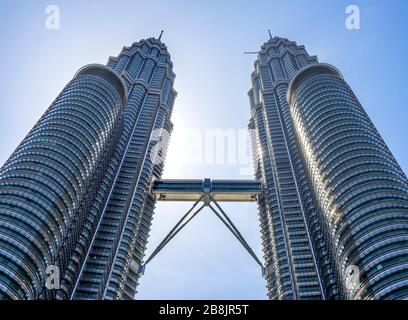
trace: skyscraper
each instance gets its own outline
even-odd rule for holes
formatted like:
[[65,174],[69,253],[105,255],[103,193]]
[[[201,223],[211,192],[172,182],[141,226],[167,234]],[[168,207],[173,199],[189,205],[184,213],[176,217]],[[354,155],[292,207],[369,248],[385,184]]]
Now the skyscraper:
[[[149,191],[152,179],[161,177],[168,138],[172,130],[171,115],[176,93],[173,88],[175,75],[167,48],[158,38],[143,40],[123,49],[117,58],[110,58],[107,66],[99,65],[89,65],[81,69],[56,99],[0,170],[0,299],[132,299],[136,291],[139,267],[141,263],[153,212],[154,200]],[[61,277],[60,289],[48,290],[46,284],[50,266],[57,266]]]
[[319,63],[316,57],[308,54],[303,46],[279,37],[272,38],[260,48],[252,77],[252,87],[249,93],[251,112],[250,127],[256,173],[256,178],[263,182],[264,191],[259,200],[259,211],[263,247],[267,276],[268,295],[272,299],[400,299],[408,297],[408,180],[354,94],[337,69],[330,65]]

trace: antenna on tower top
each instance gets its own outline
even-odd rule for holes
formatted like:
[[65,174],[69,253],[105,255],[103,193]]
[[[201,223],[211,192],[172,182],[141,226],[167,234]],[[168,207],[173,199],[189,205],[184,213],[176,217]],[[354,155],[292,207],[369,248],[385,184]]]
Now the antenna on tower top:
[[272,35],[270,29],[268,29],[268,33],[271,40],[272,39]]
[[163,33],[163,30],[162,29],[159,37],[158,40],[162,40],[161,39]]

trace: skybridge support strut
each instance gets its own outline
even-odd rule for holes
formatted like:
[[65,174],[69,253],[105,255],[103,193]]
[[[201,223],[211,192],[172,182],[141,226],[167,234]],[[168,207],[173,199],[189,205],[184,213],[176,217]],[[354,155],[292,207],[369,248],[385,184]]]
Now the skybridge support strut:
[[262,275],[265,275],[265,269],[263,265],[245,239],[231,220],[215,199],[210,196],[211,201],[213,202],[221,213],[221,216],[209,203],[209,207],[224,224],[237,239],[252,257],[255,261],[261,268],[262,272]]
[[[140,266],[139,271],[140,274],[144,274],[145,270],[147,264],[152,261],[155,256],[181,231],[204,207],[208,206],[212,211],[221,221],[236,238],[255,261],[261,268],[262,274],[264,277],[266,274],[266,270],[262,263],[251,248],[237,228],[225,212],[214,198],[209,194],[204,194],[199,198],[187,212],[177,223],[170,231],[148,258],[144,264]],[[192,214],[191,214],[201,200],[204,203]],[[216,208],[211,205],[211,202],[215,204]],[[218,210],[217,212],[216,207]]]
[[139,273],[144,274],[145,268],[148,263],[175,237],[175,235],[183,229],[205,206],[204,204],[197,210],[191,215],[190,214],[203,198],[203,196],[201,196],[186,213],[182,217],[170,231],[167,235],[161,242],[158,246],[152,253],[143,265],[141,265],[139,269]]

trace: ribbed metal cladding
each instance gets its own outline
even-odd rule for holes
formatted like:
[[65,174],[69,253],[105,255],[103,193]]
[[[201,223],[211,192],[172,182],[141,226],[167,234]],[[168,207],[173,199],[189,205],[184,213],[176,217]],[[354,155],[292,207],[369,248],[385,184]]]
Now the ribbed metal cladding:
[[[356,290],[350,290],[347,297],[351,299],[408,299],[408,182],[406,177],[349,86],[334,67],[324,64],[315,64],[301,70],[292,81],[288,94],[295,131],[307,166],[307,171],[310,178],[320,211],[328,227],[337,267],[344,276],[348,266],[353,265],[359,267],[361,286]],[[346,281],[343,275],[342,282]]]
[[105,170],[106,160],[112,152],[112,143],[120,135],[123,124],[123,110],[127,97],[126,89],[120,77],[107,67],[100,65],[90,65],[81,69],[56,99],[0,170],[0,299],[28,299],[47,298],[54,295],[44,292],[45,270],[49,265],[57,265],[64,273],[84,223],[91,200],[98,187],[99,175]]

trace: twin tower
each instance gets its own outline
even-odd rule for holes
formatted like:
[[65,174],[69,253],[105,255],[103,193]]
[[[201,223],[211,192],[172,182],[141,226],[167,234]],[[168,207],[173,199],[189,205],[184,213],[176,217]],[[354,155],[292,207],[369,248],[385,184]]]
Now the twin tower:
[[[0,170],[0,299],[133,299],[135,295],[156,200],[152,187],[162,174],[166,147],[173,127],[171,116],[176,94],[173,86],[175,75],[167,49],[160,39],[150,38],[124,48],[117,58],[111,57],[107,65],[88,65],[78,71],[6,162]],[[304,47],[286,39],[274,37],[264,44],[258,53],[249,94],[251,116],[249,121],[256,180],[260,182],[262,192],[257,194],[264,264],[269,299],[408,299],[408,180],[355,96],[337,69],[330,65],[317,62],[316,56],[309,56]],[[49,277],[56,274],[58,286],[50,286]]]

